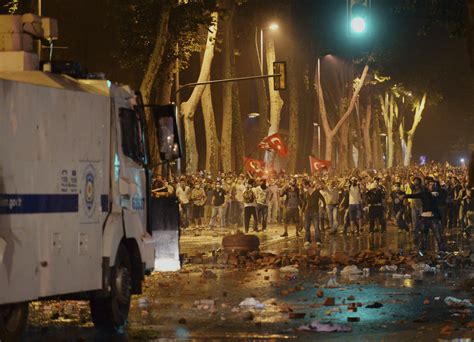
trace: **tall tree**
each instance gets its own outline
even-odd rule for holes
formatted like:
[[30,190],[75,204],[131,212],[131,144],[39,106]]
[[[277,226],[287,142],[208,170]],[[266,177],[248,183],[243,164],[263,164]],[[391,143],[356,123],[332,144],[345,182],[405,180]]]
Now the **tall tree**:
[[[280,95],[279,91],[274,89],[274,79],[270,77],[268,81],[269,85],[270,111],[270,126],[268,131],[268,135],[271,135],[279,131],[281,115],[281,110],[283,106],[283,101]],[[266,41],[266,56],[267,70],[273,70],[273,64],[276,60],[276,56],[274,39],[272,35],[268,35]],[[272,151],[273,152],[267,151],[265,154],[265,162],[269,165],[275,165],[276,152]]]
[[412,156],[413,140],[417,129],[422,119],[426,104],[427,96],[425,92],[421,98],[421,99],[416,100],[414,104],[414,117],[412,126],[410,130],[406,134],[406,151],[404,161],[404,166],[409,166],[411,161]]
[[320,62],[318,59],[317,78],[316,89],[318,98],[321,121],[325,135],[326,144],[325,156],[326,160],[332,160],[333,146],[333,140],[341,127],[351,114],[354,108],[356,100],[363,86],[369,69],[368,65],[365,65],[360,78],[354,80],[354,87],[350,101],[346,108],[338,119],[336,124],[332,129],[329,122],[328,112],[326,108],[323,90],[321,83],[321,73]]
[[[222,100],[223,106],[222,111],[223,115],[221,137],[221,151],[222,167],[223,171],[228,172],[232,170],[232,144],[233,102],[233,87],[236,86],[232,83],[224,83],[223,86]],[[235,64],[234,47],[233,21],[235,10],[235,4],[233,0],[223,1],[223,6],[226,10],[226,17],[222,19],[224,36],[223,41],[223,78],[228,79],[233,77],[232,65]]]
[[[198,169],[198,152],[196,144],[196,137],[194,123],[194,116],[198,105],[206,86],[200,85],[194,88],[189,99],[181,104],[180,112],[183,118],[185,135],[186,155],[186,173],[195,173]],[[204,82],[210,78],[211,67],[214,56],[214,51],[216,40],[218,17],[218,13],[213,11],[212,15],[213,19],[213,23],[208,30],[205,50],[198,79],[197,82],[200,83]]]

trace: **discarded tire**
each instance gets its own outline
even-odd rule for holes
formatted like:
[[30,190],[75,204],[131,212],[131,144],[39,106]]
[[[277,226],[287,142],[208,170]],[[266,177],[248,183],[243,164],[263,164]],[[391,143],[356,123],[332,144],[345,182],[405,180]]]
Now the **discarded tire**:
[[222,244],[223,248],[226,252],[248,252],[253,251],[258,249],[260,244],[259,238],[255,235],[248,235],[241,233],[237,233],[237,234],[225,236],[222,240]]

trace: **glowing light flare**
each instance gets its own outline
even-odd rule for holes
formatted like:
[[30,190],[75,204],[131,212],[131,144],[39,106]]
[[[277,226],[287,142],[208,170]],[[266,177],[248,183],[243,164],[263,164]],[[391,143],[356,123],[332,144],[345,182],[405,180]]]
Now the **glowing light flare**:
[[274,31],[278,30],[279,26],[278,24],[274,23],[272,23],[269,27],[270,30]]
[[360,17],[356,17],[351,20],[351,29],[355,32],[357,33],[361,33],[365,31],[366,27],[366,22],[364,18]]

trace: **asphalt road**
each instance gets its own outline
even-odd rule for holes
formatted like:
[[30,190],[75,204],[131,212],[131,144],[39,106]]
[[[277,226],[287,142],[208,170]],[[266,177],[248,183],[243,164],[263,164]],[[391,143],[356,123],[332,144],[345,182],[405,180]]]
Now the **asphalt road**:
[[[286,273],[278,269],[258,269],[239,268],[216,264],[187,264],[180,272],[154,274],[146,278],[144,294],[133,299],[128,327],[123,334],[111,335],[105,332],[98,332],[92,327],[86,302],[78,302],[33,304],[26,341],[30,341],[161,340],[275,340],[296,339],[300,340],[409,341],[415,340],[422,341],[451,340],[457,338],[474,338],[474,319],[471,307],[451,307],[444,300],[450,296],[460,299],[474,299],[472,285],[465,287],[468,279],[474,278],[474,268],[454,268],[431,273],[416,273],[411,269],[396,270],[402,277],[372,269],[369,275],[342,276],[339,269],[336,275],[313,268],[300,268],[297,273]],[[349,255],[361,250],[383,248],[394,251],[408,251],[412,249],[410,235],[390,227],[388,233],[356,237],[330,236],[325,239],[319,253],[329,255],[338,251]],[[209,253],[219,247],[221,238],[227,232],[202,231],[198,237],[191,230],[183,235],[182,249],[189,257],[196,253]],[[303,241],[294,237],[280,239],[281,227],[275,226],[265,233],[260,233],[263,250],[275,253],[304,253]],[[316,321],[352,331],[332,333],[300,331],[301,327]],[[464,250],[470,246],[453,232],[449,246],[452,251]],[[253,298],[263,305],[259,308],[238,306],[247,298]],[[334,298],[334,306],[323,305],[328,297]],[[382,304],[379,308],[369,308],[374,302]],[[322,292],[321,299],[317,295],[318,287]]]

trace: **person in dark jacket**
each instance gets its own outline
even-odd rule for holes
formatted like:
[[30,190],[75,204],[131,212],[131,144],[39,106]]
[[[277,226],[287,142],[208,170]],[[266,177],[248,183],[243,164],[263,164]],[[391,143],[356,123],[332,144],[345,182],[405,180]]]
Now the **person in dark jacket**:
[[421,200],[422,204],[422,211],[421,218],[423,226],[421,242],[419,248],[421,253],[428,248],[428,241],[429,231],[431,230],[437,243],[438,250],[442,252],[445,250],[445,246],[442,234],[441,214],[438,206],[439,188],[439,183],[435,182],[430,176],[425,181],[425,186],[423,187],[421,192],[415,194],[405,195],[405,198],[417,198]]
[[404,193],[401,189],[401,185],[400,182],[395,182],[391,195],[393,206],[393,213],[394,211],[396,221],[399,231],[403,231],[404,230],[408,232],[408,225],[405,219],[405,209],[404,202],[403,197],[404,199]]
[[284,232],[280,237],[288,237],[288,224],[292,221],[295,225],[296,236],[299,236],[300,225],[299,218],[300,197],[300,193],[296,183],[296,179],[292,179],[288,187],[284,188],[281,194],[281,196],[285,198],[284,203],[284,211],[283,215],[284,219]]
[[314,225],[315,229],[315,237],[317,244],[321,244],[321,232],[319,223],[320,211],[325,210],[326,204],[325,200],[320,191],[316,188],[315,184],[307,180],[303,185],[305,191],[302,197],[302,207],[305,229],[305,245],[308,246],[311,242],[311,225]]
[[367,193],[367,198],[369,221],[369,232],[372,233],[374,232],[375,221],[377,220],[380,225],[382,233],[386,231],[386,221],[384,215],[384,205],[385,193],[384,189],[375,182],[369,185]]

